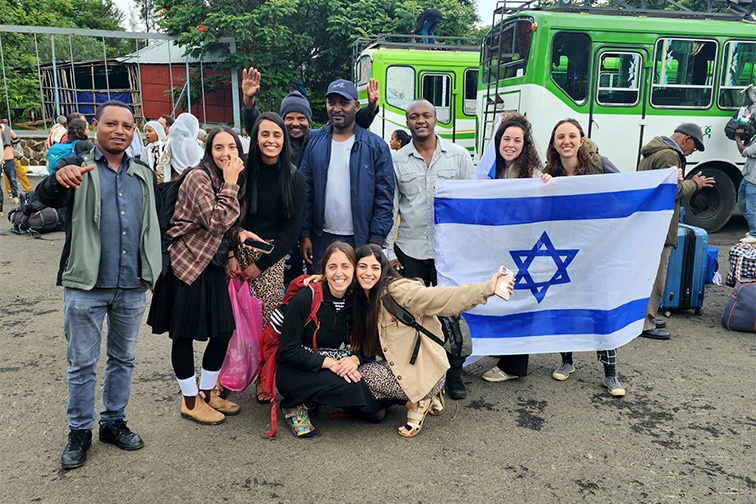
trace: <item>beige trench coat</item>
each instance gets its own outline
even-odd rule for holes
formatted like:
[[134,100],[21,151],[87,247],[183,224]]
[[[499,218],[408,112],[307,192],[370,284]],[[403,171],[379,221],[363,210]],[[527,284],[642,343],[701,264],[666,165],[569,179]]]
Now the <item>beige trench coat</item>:
[[[446,372],[449,367],[447,355],[443,347],[415,330],[397,320],[382,306],[379,318],[379,337],[383,354],[398,382],[410,401],[416,402],[426,397],[432,388]],[[389,292],[395,301],[415,316],[417,321],[440,339],[444,339],[441,325],[436,316],[450,316],[466,311],[477,305],[486,303],[487,299],[493,295],[493,288],[490,282],[463,285],[456,287],[426,287],[417,280],[402,279],[389,283]],[[418,337],[422,340],[417,359],[414,365],[409,362]]]

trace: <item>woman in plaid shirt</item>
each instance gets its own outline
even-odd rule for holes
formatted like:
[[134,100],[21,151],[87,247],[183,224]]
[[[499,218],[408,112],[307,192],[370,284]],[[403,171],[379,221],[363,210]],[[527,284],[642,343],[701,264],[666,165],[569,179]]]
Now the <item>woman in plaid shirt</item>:
[[[235,244],[248,238],[259,240],[258,236],[251,232],[230,233],[231,227],[240,225],[245,213],[245,180],[244,163],[240,157],[241,145],[238,136],[228,127],[218,127],[208,136],[206,149],[198,167],[186,171],[178,193],[178,197],[168,236],[174,240],[170,247],[171,270],[159,283],[155,291],[148,321],[155,333],[169,332],[172,343],[171,359],[183,396],[180,415],[203,424],[219,424],[225,420],[225,415],[236,415],[240,409],[238,405],[224,400],[211,392],[216,383],[235,324],[223,267],[211,263],[225,235]],[[199,385],[195,376],[193,346],[193,340],[209,341],[204,353]]]

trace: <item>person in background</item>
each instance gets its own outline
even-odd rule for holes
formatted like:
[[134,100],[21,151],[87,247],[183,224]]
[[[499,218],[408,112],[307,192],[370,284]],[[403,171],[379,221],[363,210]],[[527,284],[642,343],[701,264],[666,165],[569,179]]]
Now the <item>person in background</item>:
[[199,125],[198,119],[190,113],[181,113],[170,128],[172,133],[166,141],[164,152],[157,166],[156,173],[166,181],[177,179],[186,169],[197,166],[204,153],[196,142]]
[[165,114],[160,116],[157,121],[163,126],[166,138],[170,137],[170,130],[175,121],[175,119],[171,115]]
[[[157,165],[164,151],[166,138],[164,129],[158,121],[150,121],[145,124],[144,131],[146,144],[142,153],[141,160],[146,164],[154,171],[156,171]],[[160,177],[158,182],[164,182]]]
[[78,118],[74,118],[68,122],[67,139],[65,143],[74,144],[74,155],[80,155],[91,150],[95,146],[89,139],[89,129],[88,124],[84,119]]
[[[86,116],[78,112],[74,112],[66,115],[66,125],[70,124],[71,121],[75,119],[79,119],[83,120],[86,125],[86,130],[87,136],[89,133],[89,124],[87,123]],[[60,139],[60,143],[68,143],[68,130]],[[133,157],[135,156],[130,156]]]
[[128,451],[141,449],[144,443],[140,436],[130,430],[125,421],[131,386],[137,338],[146,304],[146,289],[153,289],[162,269],[161,235],[158,214],[161,203],[154,174],[143,164],[125,154],[135,130],[134,116],[129,107],[120,101],[108,101],[98,106],[93,122],[98,144],[91,150],[94,163],[84,166],[82,157],[73,156],[60,161],[65,164],[38,185],[36,192],[41,203],[54,208],[66,207],[65,240],[61,257],[57,283],[65,287],[63,312],[65,317],[68,369],[68,416],[70,433],[60,462],[65,470],[83,466],[90,446],[95,418],[95,401],[96,373],[100,352],[104,318],[108,318],[107,353],[102,398],[104,406],[100,413],[99,440]]
[[677,246],[677,238],[681,200],[692,195],[697,191],[714,185],[715,181],[713,177],[705,177],[700,171],[689,180],[682,179],[686,164],[686,158],[697,150],[704,152],[703,132],[696,123],[683,123],[678,126],[670,137],[662,136],[655,137],[640,149],[642,157],[638,166],[638,171],[676,167],[679,173],[674,210],[658,269],[647,307],[641,337],[660,340],[670,339],[670,333],[665,329],[666,322],[657,318],[657,314],[666,281],[668,266],[672,248]]
[[749,229],[745,236],[739,241],[752,244],[756,243],[756,142],[751,138],[746,146],[743,141],[742,137],[744,133],[744,129],[737,129],[735,133],[735,139],[737,147],[740,153],[746,160],[743,169],[743,177],[738,189],[738,207],[747,222]]
[[60,115],[56,118],[56,123],[52,126],[45,142],[45,150],[49,150],[50,147],[56,143],[60,143],[61,139],[66,133],[66,128],[67,120],[66,116]]
[[423,35],[423,43],[428,44],[436,44],[435,34],[435,30],[438,25],[443,19],[443,15],[440,10],[433,8],[429,8],[422,12],[418,17],[416,21],[416,28],[415,33]]
[[201,148],[205,149],[205,143],[208,135],[205,129],[199,129],[198,134],[197,141]]
[[2,170],[11,188],[11,199],[16,206],[19,202],[19,194],[18,181],[16,175],[16,165],[14,159],[13,146],[13,137],[17,138],[16,134],[12,131],[10,127],[2,122],[8,118],[0,117],[1,136],[3,148],[3,157]]
[[[14,153],[15,174],[18,182],[25,192],[30,193],[33,189],[27,178],[28,167],[21,164],[21,163]],[[11,145],[14,146],[18,144],[21,140],[12,129],[10,129],[11,139]],[[10,196],[12,196],[12,191],[9,180],[6,176],[4,180],[6,192]],[[0,123],[5,127],[10,128],[9,122],[7,118],[1,118]]]
[[[235,244],[248,238],[260,240],[255,234],[247,231],[232,234],[231,228],[244,220],[245,183],[244,164],[240,156],[240,144],[237,135],[227,127],[216,127],[211,135],[198,167],[192,167],[184,172],[168,234],[172,241],[170,248],[170,269],[160,279],[155,290],[147,322],[155,334],[168,332],[172,343],[171,362],[182,393],[181,416],[201,424],[213,425],[225,422],[225,416],[239,414],[240,406],[225,400],[213,392],[235,324],[223,266],[213,262],[224,237]],[[193,341],[208,341],[202,360],[202,370],[198,382],[195,374]],[[180,119],[182,114],[174,125],[174,133]]]
[[[495,179],[540,178],[545,182],[551,179],[550,175],[542,173],[543,165],[538,155],[533,137],[531,124],[524,116],[518,113],[510,113],[502,121],[494,136],[494,142],[496,146]],[[491,382],[501,382],[527,376],[529,358],[528,354],[500,356],[496,365],[481,375],[483,380]]]
[[411,136],[405,130],[398,129],[393,132],[390,138],[389,145],[392,151],[397,151],[408,144],[411,140]]
[[[393,155],[395,190],[393,197],[393,226],[385,243],[389,260],[406,278],[419,278],[430,286],[438,284],[434,256],[434,188],[437,180],[443,179],[462,180],[476,179],[475,169],[468,151],[464,148],[440,137],[435,133],[436,119],[436,109],[429,101],[422,99],[413,102],[406,108],[406,124],[412,135],[411,142]],[[446,388],[450,398],[457,400],[465,398],[468,393],[461,377],[465,358],[448,355],[450,366],[446,376]],[[465,344],[472,345],[468,338]]]

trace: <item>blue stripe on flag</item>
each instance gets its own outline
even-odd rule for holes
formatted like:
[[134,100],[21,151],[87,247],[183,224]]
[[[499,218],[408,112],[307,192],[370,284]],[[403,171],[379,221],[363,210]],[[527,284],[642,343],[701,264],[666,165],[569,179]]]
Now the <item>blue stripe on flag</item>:
[[625,218],[637,212],[647,212],[673,210],[677,184],[662,184],[654,188],[578,195],[538,196],[527,198],[489,198],[481,199],[435,198],[435,224],[463,224],[489,226],[513,225],[549,221],[554,221]]
[[590,334],[605,335],[613,333],[632,323],[644,318],[649,298],[633,300],[612,310],[576,309],[554,309],[500,316],[490,316],[466,313],[464,317],[471,329],[473,338],[489,338],[494,339],[553,335]]

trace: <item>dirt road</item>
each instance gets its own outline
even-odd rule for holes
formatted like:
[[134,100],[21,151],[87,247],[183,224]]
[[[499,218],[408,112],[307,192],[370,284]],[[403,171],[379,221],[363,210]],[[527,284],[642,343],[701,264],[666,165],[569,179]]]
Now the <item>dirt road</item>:
[[[382,424],[370,425],[332,416],[328,409],[313,420],[323,434],[312,440],[297,440],[284,428],[275,440],[263,438],[270,408],[256,404],[251,392],[235,395],[243,411],[220,426],[204,427],[179,418],[179,391],[170,366],[168,336],[153,336],[145,325],[140,335],[128,422],[145,439],[145,449],[127,453],[94,440],[86,466],[65,473],[58,462],[67,436],[65,343],[63,334],[62,289],[53,285],[64,234],[54,233],[39,241],[9,233],[5,217],[0,225],[0,269],[2,362],[0,368],[0,501],[10,503],[138,503],[293,502],[538,503],[565,502],[715,503],[756,501],[756,390],[754,386],[755,334],[727,332],[720,323],[723,304],[731,289],[725,286],[708,286],[703,314],[674,314],[668,319],[671,341],[634,340],[619,351],[619,375],[628,392],[626,398],[611,398],[600,384],[603,372],[592,353],[575,354],[576,373],[564,383],[553,380],[550,373],[559,363],[558,355],[532,356],[530,377],[493,385],[478,378],[494,361],[489,357],[469,367],[464,377],[470,391],[467,401],[448,401],[445,414],[429,419],[419,438],[401,439],[395,432],[404,419],[403,409],[395,406]],[[722,231],[709,238],[720,250],[721,272],[727,272],[727,250],[746,230],[744,219],[737,217]],[[97,377],[102,381],[103,357]]]

